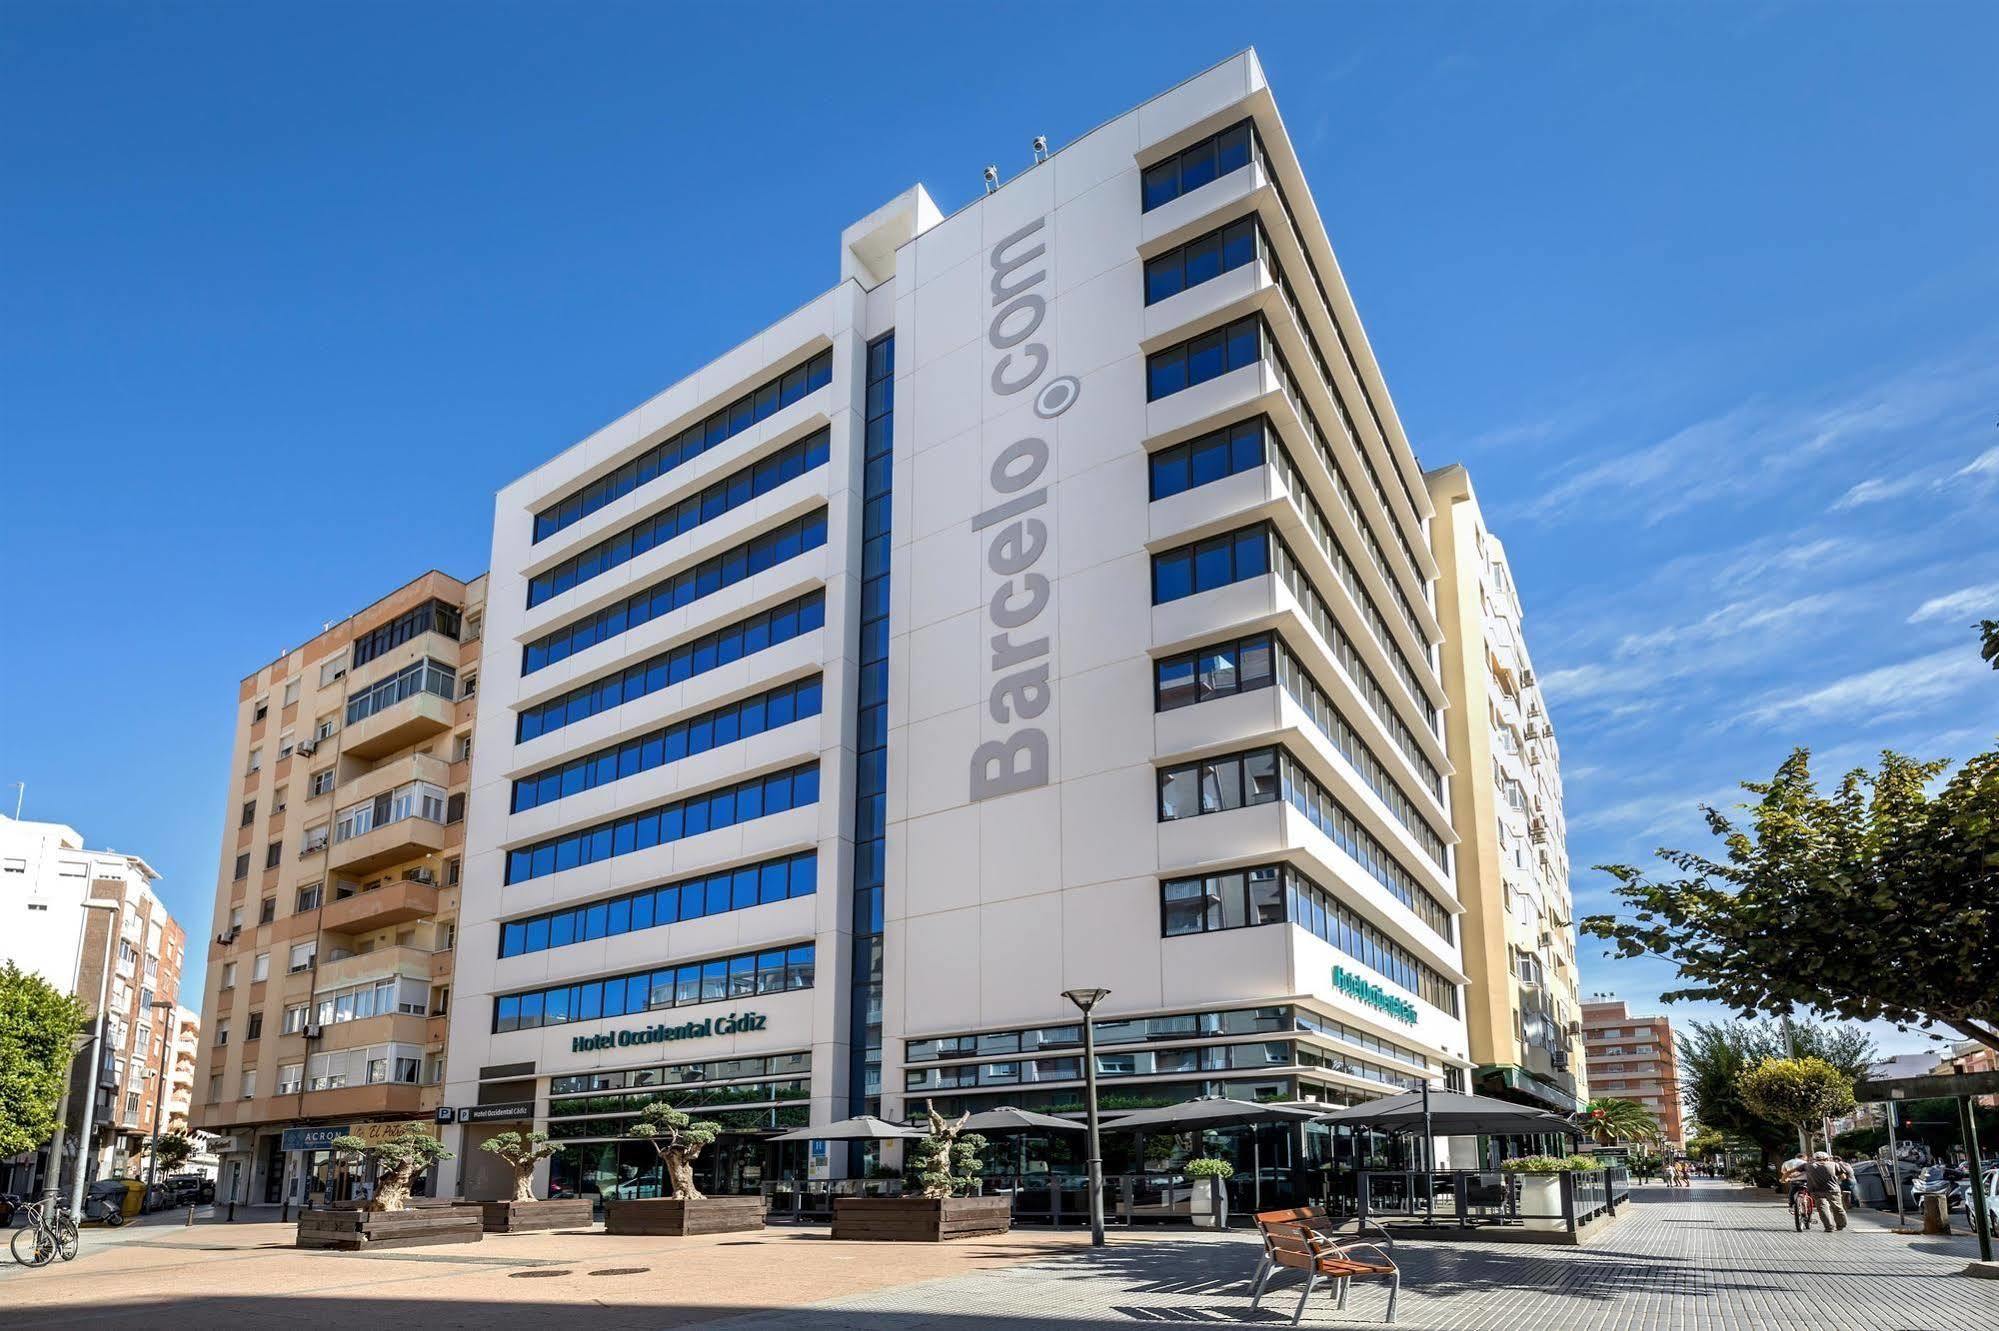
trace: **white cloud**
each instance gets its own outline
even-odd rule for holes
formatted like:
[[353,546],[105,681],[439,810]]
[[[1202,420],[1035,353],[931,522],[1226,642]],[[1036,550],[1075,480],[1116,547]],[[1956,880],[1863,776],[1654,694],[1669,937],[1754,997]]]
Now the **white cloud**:
[[1920,657],[1853,674],[1801,693],[1773,696],[1743,712],[1741,719],[1765,725],[1794,720],[1856,719],[1875,720],[1906,715],[1947,699],[1981,679],[1985,672],[1975,653],[1960,645]]
[[1833,511],[1849,510],[1869,504],[1888,501],[1932,485],[1932,481],[1918,472],[1894,478],[1871,478],[1852,485],[1831,507]]
[[1968,587],[1926,600],[1908,618],[1908,623],[1918,623],[1936,620],[1990,616],[1999,614],[1999,583],[1987,583]]
[[1970,463],[1952,474],[1958,478],[1990,478],[1999,479],[1999,446],[1995,446],[1982,453]]

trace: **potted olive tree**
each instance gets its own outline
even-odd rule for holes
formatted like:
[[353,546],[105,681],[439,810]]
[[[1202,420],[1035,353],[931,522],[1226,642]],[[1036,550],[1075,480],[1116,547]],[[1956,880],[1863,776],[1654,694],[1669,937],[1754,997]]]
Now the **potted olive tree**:
[[931,1242],[1006,1233],[1011,1226],[1011,1197],[974,1195],[980,1183],[981,1152],[988,1143],[983,1136],[963,1130],[969,1114],[952,1122],[926,1107],[929,1133],[912,1147],[909,1172],[921,1188],[916,1194],[897,1197],[836,1197],[831,1235],[836,1239],[915,1241]]
[[432,1164],[452,1157],[426,1123],[409,1122],[370,1139],[350,1134],[334,1139],[330,1147],[347,1159],[366,1158],[376,1166],[374,1197],[362,1206],[309,1212],[300,1216],[296,1242],[299,1247],[363,1250],[479,1241],[484,1229],[479,1214],[448,1206],[409,1210],[410,1187],[415,1175]]
[[498,1157],[515,1172],[514,1196],[507,1200],[466,1201],[459,1204],[478,1209],[486,1232],[512,1233],[573,1227],[589,1228],[593,1223],[592,1204],[587,1197],[536,1199],[533,1189],[533,1174],[538,1163],[559,1153],[563,1148],[539,1131],[507,1131],[499,1133],[480,1144],[482,1150]]
[[695,1187],[692,1164],[721,1131],[716,1122],[696,1119],[680,1109],[659,1101],[647,1105],[627,1136],[650,1140],[661,1160],[669,1196],[649,1199],[605,1199],[606,1233],[688,1235],[760,1229],[764,1227],[764,1201],[760,1195],[707,1198]]

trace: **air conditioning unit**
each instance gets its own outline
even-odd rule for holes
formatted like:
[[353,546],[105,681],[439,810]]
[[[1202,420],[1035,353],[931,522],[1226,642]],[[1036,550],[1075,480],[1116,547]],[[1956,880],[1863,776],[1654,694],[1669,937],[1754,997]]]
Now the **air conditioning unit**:
[[405,871],[403,876],[406,880],[428,885],[435,885],[436,880],[434,872],[427,868],[415,868]]
[[315,753],[317,745],[316,741],[310,740],[298,743],[296,747],[295,752],[301,755],[311,755]]
[[313,1022],[305,1025],[302,1029],[303,1036],[308,1040],[320,1038],[322,1031],[322,1027],[319,1023]]
[[1570,1053],[1565,1050],[1556,1050],[1551,1053],[1551,1062],[1555,1071],[1567,1071],[1570,1065]]
[[218,936],[219,944],[227,945],[233,942],[240,934],[240,927],[233,927]]
[[1521,682],[1524,687],[1531,687],[1535,682],[1535,672],[1531,669],[1526,669],[1521,672]]

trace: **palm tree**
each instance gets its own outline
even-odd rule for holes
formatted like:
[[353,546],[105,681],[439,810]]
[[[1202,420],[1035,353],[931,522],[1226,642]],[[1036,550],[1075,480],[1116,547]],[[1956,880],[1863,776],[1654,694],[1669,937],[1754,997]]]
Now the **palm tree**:
[[1661,1137],[1660,1126],[1655,1116],[1640,1103],[1630,1100],[1612,1098],[1592,1099],[1578,1115],[1578,1124],[1595,1144],[1609,1146],[1620,1140],[1635,1141],[1658,1141]]

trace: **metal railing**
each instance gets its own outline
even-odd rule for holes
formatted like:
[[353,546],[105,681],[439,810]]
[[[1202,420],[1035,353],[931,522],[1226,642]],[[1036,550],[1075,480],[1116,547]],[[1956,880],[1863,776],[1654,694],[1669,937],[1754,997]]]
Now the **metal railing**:
[[1472,1170],[1363,1170],[1357,1175],[1357,1208],[1362,1218],[1390,1218],[1462,1228],[1499,1225],[1573,1232],[1600,1217],[1615,1216],[1617,1207],[1629,1197],[1629,1173],[1621,1167],[1538,1175]]

